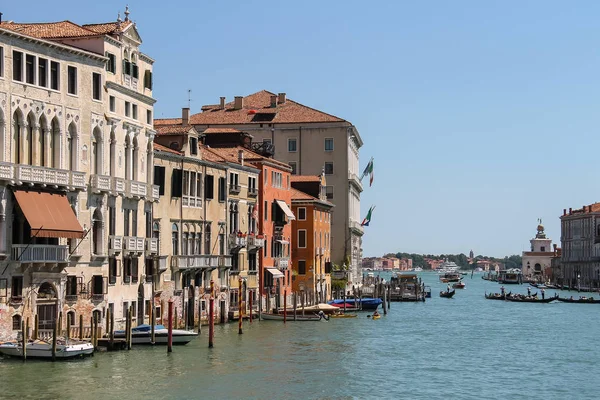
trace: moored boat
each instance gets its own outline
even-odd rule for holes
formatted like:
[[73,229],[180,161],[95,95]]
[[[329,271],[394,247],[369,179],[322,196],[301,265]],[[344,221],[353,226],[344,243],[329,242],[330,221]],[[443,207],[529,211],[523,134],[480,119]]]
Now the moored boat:
[[349,314],[341,313],[339,314],[333,314],[328,317],[333,318],[355,318],[359,316],[356,314]]
[[[94,346],[88,342],[83,342],[67,343],[61,340],[57,341],[55,359],[67,359],[86,356],[93,354],[94,350]],[[52,359],[52,343],[41,340],[36,340],[26,344],[26,358],[41,358]],[[17,357],[23,357],[23,348],[20,342],[14,341],[16,342],[7,342],[0,344],[0,353],[8,356]]]
[[[152,344],[151,331],[151,325],[147,324],[143,324],[131,329],[131,344]],[[185,345],[198,336],[196,332],[187,330],[173,329],[172,332],[172,344]],[[155,339],[154,344],[168,344],[168,329],[162,325],[155,325]],[[123,330],[117,330],[113,333],[115,338],[124,339],[127,333]]]
[[[321,321],[321,317],[317,315],[299,315],[297,314],[295,320],[293,314],[288,314],[285,319],[292,322],[295,321]],[[261,320],[265,320],[284,321],[284,314],[261,313]]]
[[[347,298],[346,303],[351,303],[356,302],[362,310],[376,310],[382,302],[382,300],[378,298],[371,298],[353,299]],[[329,301],[328,304],[333,305],[340,304],[344,304],[344,299],[334,299],[336,300]]]
[[506,296],[506,295],[499,293],[493,293],[487,294],[486,292],[485,297],[486,299],[495,300],[505,300]]
[[559,297],[557,300],[561,302],[570,303],[594,304],[600,304],[600,300],[597,300],[592,297],[588,298],[585,297],[577,299],[572,298],[563,298]]
[[453,291],[440,291],[440,297],[447,298],[452,298],[454,296],[455,292],[455,290],[451,290]]
[[505,299],[506,300],[512,302],[517,302],[538,303],[549,303],[559,298],[558,295],[552,297],[541,299],[542,298],[537,298],[537,294],[532,296],[516,295],[507,295]]
[[452,285],[453,288],[458,289],[464,289],[466,285],[464,284],[466,283],[461,282],[457,282]]

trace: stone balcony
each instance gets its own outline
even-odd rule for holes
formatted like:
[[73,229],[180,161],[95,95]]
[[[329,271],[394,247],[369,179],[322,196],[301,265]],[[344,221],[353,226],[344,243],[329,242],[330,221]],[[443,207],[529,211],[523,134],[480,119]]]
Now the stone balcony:
[[146,183],[137,181],[127,180],[126,185],[125,196],[129,198],[146,198],[148,191],[148,186]]
[[289,257],[276,257],[275,260],[275,267],[279,269],[280,270],[285,270],[289,268],[290,266],[290,261]]
[[257,188],[249,187],[248,190],[248,197],[256,197],[258,196],[258,192]]
[[355,221],[350,221],[349,224],[349,228],[355,233],[361,236],[364,234],[364,229],[361,225],[361,224]]
[[248,236],[247,239],[247,244],[248,246],[259,247],[264,247],[264,238],[259,238],[255,236]]
[[27,165],[4,162],[0,162],[0,180],[8,181],[12,184],[20,185],[25,184],[38,184],[44,187],[49,186],[65,188],[68,190],[84,190],[86,187],[85,176],[84,172],[66,170],[40,166]]
[[125,179],[123,178],[115,177],[111,177],[111,190],[114,195],[117,195],[124,194],[125,190]]
[[158,238],[146,238],[145,241],[146,241],[145,246],[146,244],[145,250],[147,255],[154,255],[158,254]]
[[240,193],[241,189],[241,185],[229,184],[229,193],[232,194],[236,195]]
[[126,236],[123,238],[124,250],[128,253],[135,253],[140,254],[144,252],[145,248],[145,238],[142,237]]
[[67,263],[69,259],[69,250],[68,246],[54,245],[38,245],[17,244],[12,245],[11,254],[11,260],[15,262],[28,263]]
[[238,234],[232,233],[230,233],[228,239],[229,250],[235,249],[239,249],[247,246],[247,238],[245,237],[238,236]]
[[112,191],[111,180],[111,176],[99,175],[90,175],[90,185],[92,192],[96,193],[100,193],[105,192],[107,193]]
[[171,266],[180,270],[193,269],[206,269],[227,268],[231,268],[232,264],[231,256],[209,255],[180,255],[171,257]]
[[355,186],[358,190],[360,192],[364,191],[363,190],[363,187],[359,177],[358,176],[358,175],[352,172],[349,172],[348,175],[349,182]]
[[113,235],[109,236],[109,254],[112,255],[117,255],[121,253],[123,249],[123,238],[120,236],[116,236]]

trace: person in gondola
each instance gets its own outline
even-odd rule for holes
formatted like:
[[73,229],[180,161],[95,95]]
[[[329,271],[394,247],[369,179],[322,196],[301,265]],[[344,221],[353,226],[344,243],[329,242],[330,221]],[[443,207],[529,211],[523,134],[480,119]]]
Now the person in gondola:
[[450,284],[448,284],[447,287],[447,293],[449,293],[451,289]]
[[545,291],[543,287],[541,290],[542,301],[543,299],[544,301],[545,295]]
[[501,295],[504,296],[505,294],[505,290],[504,286],[501,286]]
[[527,295],[528,297],[531,296],[531,291],[530,287],[527,287]]

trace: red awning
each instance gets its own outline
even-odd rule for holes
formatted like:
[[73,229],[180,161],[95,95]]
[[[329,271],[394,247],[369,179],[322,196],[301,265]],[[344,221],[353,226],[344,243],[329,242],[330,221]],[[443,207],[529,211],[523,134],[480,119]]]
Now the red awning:
[[78,220],[65,195],[42,192],[14,191],[15,197],[21,209],[31,228],[31,237],[76,238],[84,238],[84,232]]

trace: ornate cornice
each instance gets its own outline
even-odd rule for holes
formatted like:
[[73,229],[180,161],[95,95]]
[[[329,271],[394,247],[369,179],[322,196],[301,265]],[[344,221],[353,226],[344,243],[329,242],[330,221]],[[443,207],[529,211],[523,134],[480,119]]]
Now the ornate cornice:
[[134,98],[146,104],[153,105],[157,102],[154,98],[144,95],[135,91],[113,82],[106,82],[107,88],[112,89],[116,91]]

